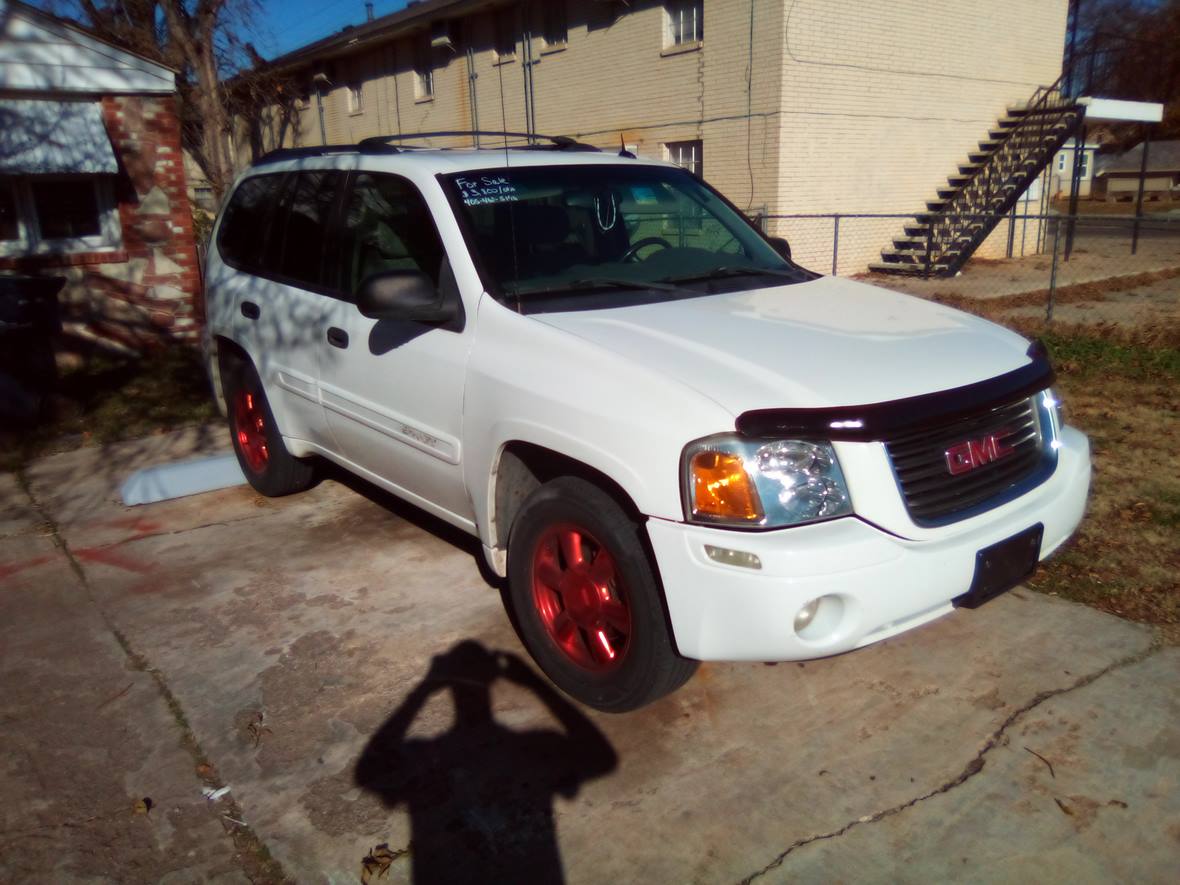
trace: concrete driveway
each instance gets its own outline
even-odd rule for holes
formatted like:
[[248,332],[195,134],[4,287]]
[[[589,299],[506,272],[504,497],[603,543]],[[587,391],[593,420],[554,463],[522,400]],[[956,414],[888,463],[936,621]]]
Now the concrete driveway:
[[[305,495],[266,501],[243,487],[129,510],[117,503],[116,486],[133,468],[224,445],[219,433],[187,433],[55,456],[33,465],[23,484],[0,476],[0,880],[245,881],[353,882],[369,856],[375,881],[441,880],[551,880],[563,871],[568,882],[901,881],[1174,881],[1180,836],[1180,648],[1161,646],[1150,629],[1023,590],[856,653],[801,665],[706,665],[681,692],[640,712],[612,717],[570,704],[536,677],[469,540],[362,484],[327,480]],[[201,791],[225,785],[229,793],[209,801]]]

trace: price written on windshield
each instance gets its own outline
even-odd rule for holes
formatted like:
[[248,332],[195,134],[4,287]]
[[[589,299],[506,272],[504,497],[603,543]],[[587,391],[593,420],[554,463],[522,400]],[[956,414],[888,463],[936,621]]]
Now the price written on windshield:
[[489,175],[474,177],[456,177],[455,182],[460,190],[461,198],[466,206],[517,201],[519,199],[514,185],[504,176]]

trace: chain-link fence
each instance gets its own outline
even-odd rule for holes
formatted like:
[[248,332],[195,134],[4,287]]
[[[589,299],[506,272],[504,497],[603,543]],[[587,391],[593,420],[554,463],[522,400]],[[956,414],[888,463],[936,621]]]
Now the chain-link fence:
[[[1063,297],[1076,301],[1083,295],[1107,291],[1143,290],[1172,306],[1180,296],[1180,207],[1143,216],[1084,214],[1010,214],[991,232],[967,262],[950,276],[938,274],[937,248],[913,213],[847,214],[843,213],[770,215],[760,220],[769,234],[788,239],[796,262],[823,273],[861,278],[883,286],[945,301],[999,299],[1037,309],[1052,319],[1055,304]],[[902,249],[900,273],[885,273],[883,251]]]

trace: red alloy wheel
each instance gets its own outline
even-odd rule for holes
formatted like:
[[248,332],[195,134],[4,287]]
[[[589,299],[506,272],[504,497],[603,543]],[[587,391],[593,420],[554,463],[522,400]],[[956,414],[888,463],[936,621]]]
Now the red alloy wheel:
[[257,474],[265,472],[269,459],[269,450],[266,432],[266,421],[258,396],[248,391],[237,391],[234,412],[235,435],[241,451],[250,469]]
[[536,610],[550,638],[569,660],[589,671],[603,673],[619,668],[626,655],[632,630],[631,614],[614,558],[605,546],[584,529],[570,524],[559,524],[548,527],[538,540],[533,556],[533,599]]

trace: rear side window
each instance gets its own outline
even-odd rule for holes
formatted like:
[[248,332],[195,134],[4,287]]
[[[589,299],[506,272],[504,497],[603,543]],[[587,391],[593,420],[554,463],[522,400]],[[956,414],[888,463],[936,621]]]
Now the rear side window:
[[361,173],[355,179],[344,211],[341,250],[345,289],[353,294],[363,280],[377,273],[395,270],[419,270],[438,284],[444,255],[444,250],[431,213],[417,189],[410,182],[392,175]]
[[219,230],[217,245],[223,260],[235,267],[246,270],[262,270],[259,266],[266,239],[270,211],[276,202],[283,177],[280,173],[249,178],[239,184],[227,206]]
[[319,170],[300,172],[288,183],[282,205],[273,220],[265,262],[266,272],[294,284],[316,289],[334,281],[324,279],[324,257],[329,231],[332,208],[344,178],[344,172]]

